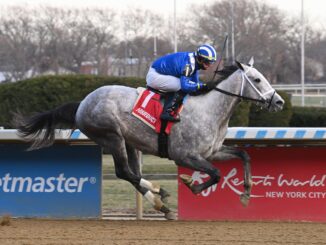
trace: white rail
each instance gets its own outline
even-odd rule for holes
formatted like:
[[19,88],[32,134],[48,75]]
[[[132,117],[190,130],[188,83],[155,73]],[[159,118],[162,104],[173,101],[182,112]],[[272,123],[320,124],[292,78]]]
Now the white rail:
[[[229,127],[227,132],[226,139],[227,140],[239,139],[243,140],[248,139],[248,140],[252,139],[259,140],[257,139],[268,140],[326,140],[326,128],[289,127]],[[71,130],[56,130],[55,139],[60,141],[61,140],[67,140],[72,142],[77,141],[90,141],[85,135],[78,130],[75,130],[71,135]],[[13,129],[4,129],[0,131],[0,140],[15,141],[24,141],[17,135],[17,130]]]
[[[311,84],[305,84],[304,87],[305,91],[309,93],[310,94],[325,94],[326,92],[326,81],[325,83]],[[302,87],[302,85],[300,84],[273,84],[273,88],[274,88],[277,90],[288,91],[297,94],[301,93]]]

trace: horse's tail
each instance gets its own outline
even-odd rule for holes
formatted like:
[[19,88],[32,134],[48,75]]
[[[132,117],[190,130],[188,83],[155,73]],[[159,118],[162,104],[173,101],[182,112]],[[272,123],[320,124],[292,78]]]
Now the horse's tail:
[[36,114],[32,116],[27,118],[20,115],[16,113],[15,120],[15,124],[17,128],[19,136],[33,143],[28,150],[33,150],[38,149],[52,145],[55,139],[55,129],[58,127],[73,129],[75,128],[75,116],[80,103],[81,102],[71,102],[60,106],[52,110]]

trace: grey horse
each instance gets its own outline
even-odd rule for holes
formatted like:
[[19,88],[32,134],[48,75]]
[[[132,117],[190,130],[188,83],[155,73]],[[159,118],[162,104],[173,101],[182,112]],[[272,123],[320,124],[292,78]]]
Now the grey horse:
[[[49,111],[36,114],[29,118],[21,118],[18,129],[21,136],[34,142],[32,149],[41,148],[53,144],[55,128],[63,123],[73,129],[77,128],[92,140],[112,153],[117,177],[129,182],[158,210],[165,214],[165,219],[175,219],[175,213],[168,208],[166,202],[169,192],[143,178],[139,170],[139,164],[137,150],[154,155],[159,155],[158,146],[158,137],[154,130],[149,127],[131,114],[132,109],[138,95],[137,89],[123,86],[103,86],[90,93],[80,102],[71,102]],[[222,70],[222,77],[216,85],[215,89],[202,95],[188,96],[184,103],[184,108],[180,114],[181,122],[175,124],[172,128],[168,143],[169,158],[175,161],[177,165],[206,173],[210,176],[209,180],[201,184],[194,184],[191,176],[185,175],[180,176],[181,180],[186,184],[193,193],[197,194],[214,184],[218,183],[220,179],[220,171],[213,166],[211,162],[239,158],[243,161],[244,169],[244,191],[240,198],[244,206],[248,205],[252,185],[250,165],[250,158],[245,151],[233,147],[222,145],[227,132],[229,120],[238,103],[243,99],[255,101],[270,111],[277,111],[282,109],[284,101],[275,91],[265,77],[253,67],[253,58],[247,65],[239,63],[227,72]]]

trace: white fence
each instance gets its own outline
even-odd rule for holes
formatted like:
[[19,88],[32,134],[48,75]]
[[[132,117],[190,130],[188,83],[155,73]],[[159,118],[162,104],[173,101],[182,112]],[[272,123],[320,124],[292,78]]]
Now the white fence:
[[[304,87],[305,93],[309,94],[313,94],[317,95],[322,94],[326,94],[326,81],[325,83],[311,84],[304,84]],[[301,84],[273,84],[273,87],[277,90],[286,91],[291,93],[292,94],[301,94],[302,86]]]
[[[325,83],[311,84],[305,84],[304,87],[305,106],[326,107],[326,81]],[[274,84],[273,87],[277,90],[284,91],[290,94],[291,94],[291,101],[292,105],[299,106],[301,106],[302,94],[302,88],[301,84]]]

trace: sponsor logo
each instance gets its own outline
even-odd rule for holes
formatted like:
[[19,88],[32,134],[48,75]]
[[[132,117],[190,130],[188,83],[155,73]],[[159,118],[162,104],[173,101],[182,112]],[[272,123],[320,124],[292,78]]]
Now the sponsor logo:
[[[262,198],[260,197],[273,198],[326,198],[325,185],[326,187],[326,174],[322,175],[313,175],[305,177],[305,179],[299,179],[295,177],[289,177],[282,173],[275,176],[269,175],[256,176],[252,176],[252,182],[253,186],[260,186],[260,194],[251,194],[251,197]],[[225,175],[221,184],[221,189],[229,189],[237,195],[241,195],[242,193],[244,183],[243,178],[239,178],[237,169],[233,168]],[[191,175],[195,183],[200,184],[208,180],[209,176],[205,174],[196,171]],[[215,192],[217,188],[216,184],[201,192],[202,197],[206,197]],[[312,191],[296,191],[301,187],[307,188],[305,190],[309,189]],[[317,188],[324,191],[316,191],[316,188]],[[289,190],[296,190],[294,191],[287,191]]]
[[139,108],[135,111],[137,112],[142,116],[152,123],[153,124],[155,124],[156,120],[156,118],[152,116],[147,112],[141,108]]
[[0,178],[0,192],[7,193],[23,192],[32,193],[51,193],[55,192],[62,193],[78,193],[82,192],[86,184],[96,184],[96,177],[65,177],[64,173],[60,173],[57,177],[53,176],[47,177],[23,177],[11,176],[10,172],[3,176],[5,177]]

